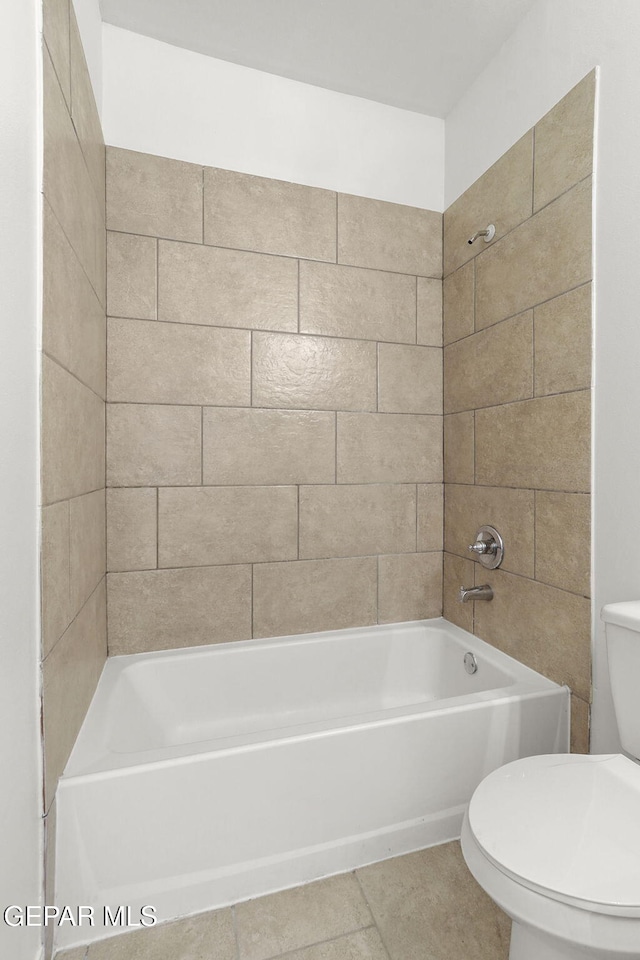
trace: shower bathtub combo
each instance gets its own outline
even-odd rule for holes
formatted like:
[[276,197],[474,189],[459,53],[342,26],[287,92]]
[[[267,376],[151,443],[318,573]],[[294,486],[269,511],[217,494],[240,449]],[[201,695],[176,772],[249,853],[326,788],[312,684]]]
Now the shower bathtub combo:
[[[473,790],[489,772],[518,757],[564,751],[568,748],[569,692],[444,619],[109,658],[57,794],[57,902],[93,905],[99,917],[103,907],[154,905],[161,921],[234,903],[459,837],[463,815]],[[113,933],[97,924],[91,928],[60,927],[57,947],[67,947]]]

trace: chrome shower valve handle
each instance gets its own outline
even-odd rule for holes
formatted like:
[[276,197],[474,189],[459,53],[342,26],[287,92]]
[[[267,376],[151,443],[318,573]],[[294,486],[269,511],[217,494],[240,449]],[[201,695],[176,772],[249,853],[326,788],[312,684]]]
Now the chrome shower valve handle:
[[496,569],[502,562],[504,555],[504,544],[501,535],[493,526],[485,525],[478,530],[475,542],[469,545],[468,550],[475,555],[481,565],[488,569]]

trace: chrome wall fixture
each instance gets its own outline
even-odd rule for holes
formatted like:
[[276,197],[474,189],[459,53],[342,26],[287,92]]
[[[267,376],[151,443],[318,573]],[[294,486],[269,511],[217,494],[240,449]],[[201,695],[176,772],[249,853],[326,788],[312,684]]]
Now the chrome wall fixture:
[[483,237],[486,243],[490,242],[495,237],[496,229],[494,224],[489,224],[486,228],[473,234],[467,241],[469,245],[473,244],[479,237]]
[[488,569],[496,569],[501,565],[504,555],[504,543],[502,538],[498,531],[491,525],[484,525],[477,531],[475,542],[469,545],[468,550],[474,554],[482,566]]
[[[478,530],[474,543],[470,544],[468,548],[475,556],[481,565],[488,569],[496,569],[502,562],[504,555],[504,545],[502,537],[492,525],[484,525]],[[459,602],[464,603],[474,600],[483,600],[488,601],[492,600],[494,595],[492,587],[487,584],[473,587],[460,587],[458,598]]]

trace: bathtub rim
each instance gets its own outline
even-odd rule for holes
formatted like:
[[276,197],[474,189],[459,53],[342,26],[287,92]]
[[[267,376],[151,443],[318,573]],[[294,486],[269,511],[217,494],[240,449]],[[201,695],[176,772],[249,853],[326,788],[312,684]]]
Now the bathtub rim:
[[[200,762],[212,756],[279,746],[299,739],[320,737],[362,727],[415,721],[425,716],[479,708],[491,701],[509,701],[527,699],[569,688],[553,681],[485,641],[441,617],[424,620],[385,624],[271,638],[258,638],[214,644],[114,656],[105,663],[95,695],[59,783],[60,788],[78,779],[123,776],[139,769]],[[509,676],[510,682],[502,686],[363,713],[334,717],[214,739],[167,745],[136,751],[118,752],[106,746],[91,766],[80,764],[86,740],[90,740],[95,718],[91,709],[95,701],[107,698],[122,672],[140,663],[158,660],[191,660],[196,656],[207,657],[254,649],[265,650],[287,646],[323,643],[329,638],[339,642],[341,638],[384,634],[390,630],[408,633],[422,628],[435,631],[443,629],[455,643],[479,654],[490,664]],[[121,763],[104,765],[112,757],[124,758]]]

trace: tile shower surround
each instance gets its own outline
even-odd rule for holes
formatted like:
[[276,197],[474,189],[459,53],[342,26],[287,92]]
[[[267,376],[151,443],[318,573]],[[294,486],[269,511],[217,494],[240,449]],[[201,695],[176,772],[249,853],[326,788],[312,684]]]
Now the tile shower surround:
[[442,215],[432,212],[115,149],[107,148],[108,295],[107,468],[109,650],[112,654],[438,616],[442,600]]
[[106,385],[106,314],[105,147],[72,4],[67,0],[46,0],[44,6],[43,80],[44,106],[42,407],[41,473],[42,483],[42,647],[44,767],[44,809],[49,829],[57,780],[61,774],[93,694],[106,656],[105,409]]
[[[444,219],[444,352],[445,548],[443,601],[445,616],[572,690],[572,750],[588,752],[590,685],[590,461],[592,170],[595,76],[592,72],[446,211]],[[467,557],[468,538],[485,521],[493,522],[506,540],[505,560],[498,571],[486,571]],[[460,583],[473,584],[490,583],[496,591],[493,602],[461,605],[455,600]],[[494,243],[465,243],[472,232],[492,221],[498,230]]]

